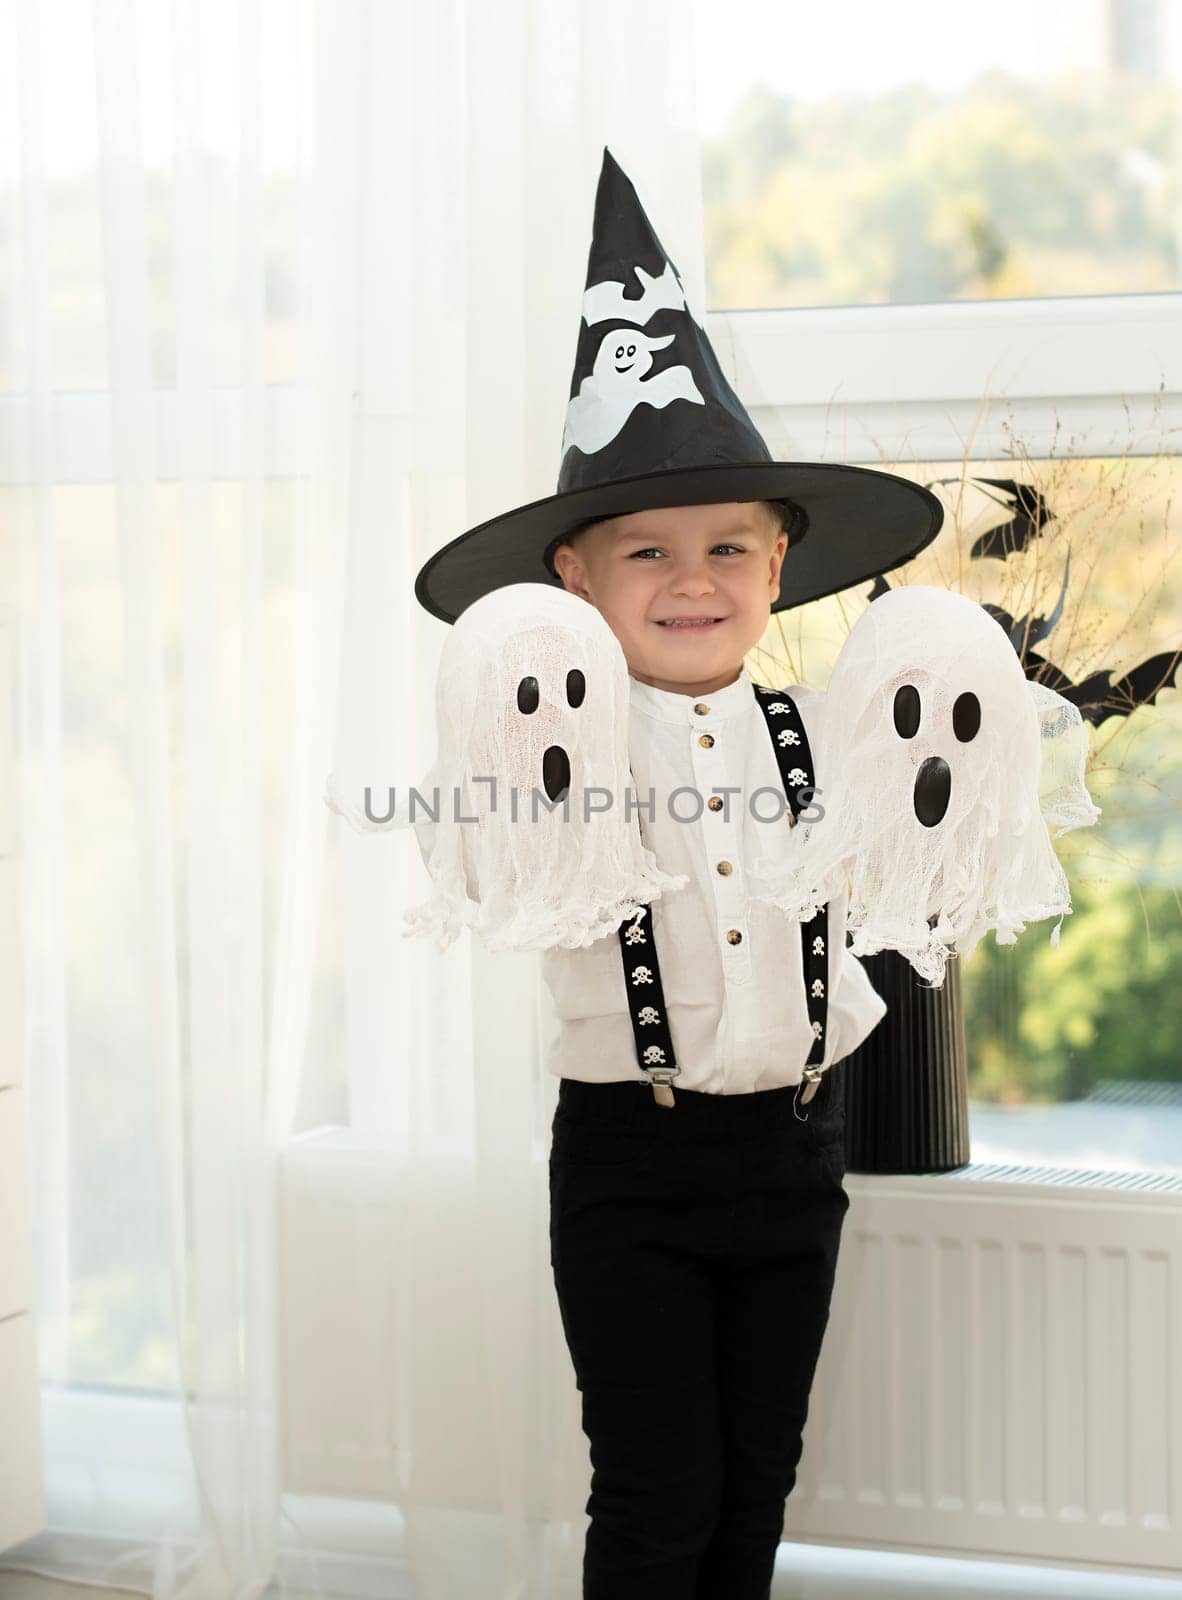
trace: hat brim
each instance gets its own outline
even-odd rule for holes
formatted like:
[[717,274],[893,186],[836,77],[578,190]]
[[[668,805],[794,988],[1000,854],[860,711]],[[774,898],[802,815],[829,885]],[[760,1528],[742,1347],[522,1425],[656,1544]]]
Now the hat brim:
[[888,472],[836,463],[758,463],[724,463],[665,470],[547,497],[495,517],[462,534],[434,554],[416,575],[415,596],[428,613],[451,625],[470,603],[495,589],[511,583],[534,582],[563,586],[545,558],[552,547],[588,521],[668,506],[788,499],[798,514],[789,534],[789,546],[781,571],[781,593],[770,609],[773,613],[808,603],[889,571],[914,557],[935,538],[943,523],[943,506],[930,490]]

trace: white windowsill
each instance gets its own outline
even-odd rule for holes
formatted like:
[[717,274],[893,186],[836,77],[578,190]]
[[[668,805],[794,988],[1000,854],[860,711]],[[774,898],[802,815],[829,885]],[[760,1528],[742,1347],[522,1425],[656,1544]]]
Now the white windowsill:
[[[177,1402],[117,1392],[46,1389],[44,1395],[47,1459],[52,1462],[49,1489],[53,1521],[51,1530],[0,1555],[0,1570],[72,1572],[79,1580],[138,1543],[149,1553],[187,1491],[184,1425]],[[986,1557],[966,1559],[868,1547],[825,1545],[799,1541],[781,1545],[771,1600],[807,1593],[809,1600],[911,1600],[917,1596],[979,1595],[1016,1600],[1179,1600],[1182,1590],[1178,1574],[1076,1568]],[[388,1503],[285,1495],[281,1543],[288,1548],[294,1525],[312,1553],[325,1595],[355,1600],[412,1600],[413,1591],[404,1550],[404,1517]],[[98,1502],[86,1463],[97,1456],[108,1464],[103,1487],[117,1489],[121,1528],[112,1540],[109,1502]],[[454,1539],[470,1538],[474,1550],[491,1535],[488,1515],[455,1516]],[[280,1558],[294,1581],[299,1565],[291,1555]],[[273,1581],[264,1600],[279,1600],[280,1586]],[[71,1454],[80,1465],[70,1470]]]

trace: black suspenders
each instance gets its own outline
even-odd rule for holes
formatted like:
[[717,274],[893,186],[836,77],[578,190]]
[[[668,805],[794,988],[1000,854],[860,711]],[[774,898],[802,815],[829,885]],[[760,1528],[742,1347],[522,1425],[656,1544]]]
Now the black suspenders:
[[[668,1020],[652,926],[651,908],[646,905],[636,917],[623,923],[618,930],[638,1067],[651,1080],[655,1099],[664,1106],[674,1106],[671,1081],[679,1072]],[[799,711],[789,693],[752,685],[768,726],[790,811],[786,820],[794,827],[798,814],[813,800],[814,772],[811,753]],[[809,921],[800,924],[804,986],[814,1041],[804,1067],[805,1086],[799,1100],[804,1105],[814,1096],[820,1080],[827,1019],[828,943],[828,906],[822,906]]]

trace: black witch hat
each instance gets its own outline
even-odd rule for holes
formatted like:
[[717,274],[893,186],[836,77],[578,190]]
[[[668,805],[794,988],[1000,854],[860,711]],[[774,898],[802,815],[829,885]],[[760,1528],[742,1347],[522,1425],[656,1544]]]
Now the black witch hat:
[[630,181],[605,147],[598,187],[582,314],[556,494],[499,515],[460,535],[430,558],[416,577],[415,596],[430,613],[451,624],[470,602],[503,585],[522,582],[562,583],[550,561],[554,547],[587,522],[648,509],[683,505],[770,500],[780,502],[789,541],[773,612],[803,604],[884,573],[909,560],[934,539],[943,521],[943,506],[929,490],[890,473],[835,463],[776,462],[723,373],[705,333],[691,314],[679,275],[661,245]]

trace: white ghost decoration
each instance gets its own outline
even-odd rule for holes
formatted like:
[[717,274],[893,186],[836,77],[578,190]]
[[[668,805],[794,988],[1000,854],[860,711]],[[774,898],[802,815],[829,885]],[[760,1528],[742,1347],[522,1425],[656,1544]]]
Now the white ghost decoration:
[[1078,709],[1061,695],[1026,678],[1006,632],[981,605],[937,587],[904,585],[871,602],[843,645],[830,679],[814,748],[816,796],[803,810],[778,868],[765,859],[753,872],[753,894],[803,921],[848,883],[847,927],[855,956],[890,948],[905,956],[919,975],[938,988],[949,956],[967,957],[990,928],[1000,944],[1013,944],[1026,923],[1071,913],[1068,883],[1047,834],[1093,824],[1100,813],[1083,782],[1088,736]]
[[325,801],[360,830],[415,826],[433,883],[432,896],[406,913],[407,935],[432,933],[443,950],[468,926],[492,951],[583,947],[609,934],[664,892],[684,887],[687,877],[664,874],[642,839],[636,805],[625,806],[632,783],[628,757],[629,677],[621,645],[596,607],[552,584],[519,583],[499,588],[465,607],[442,646],[436,684],[438,757],[416,794],[396,788],[391,820],[377,824],[341,798],[330,775]]
[[595,357],[592,373],[581,381],[579,392],[569,400],[562,444],[563,455],[572,444],[588,454],[597,452],[616,437],[638,405],[645,402],[660,410],[678,398],[706,404],[687,365],[675,364],[650,377],[654,354],[673,342],[674,334],[654,338],[633,328],[618,328],[604,336]]
[[639,298],[625,299],[623,282],[608,279],[586,287],[583,299],[583,317],[589,328],[604,320],[626,320],[637,326],[611,329],[601,340],[591,371],[568,402],[561,449],[563,456],[572,444],[588,455],[596,452],[615,439],[637,406],[645,402],[660,410],[678,398],[705,405],[690,368],[684,364],[673,364],[650,378],[654,352],[666,348],[676,336],[655,337],[639,332],[659,310],[676,310],[690,316],[684,292],[672,264],[667,262],[660,277],[655,278],[638,265],[632,269],[644,290]]

